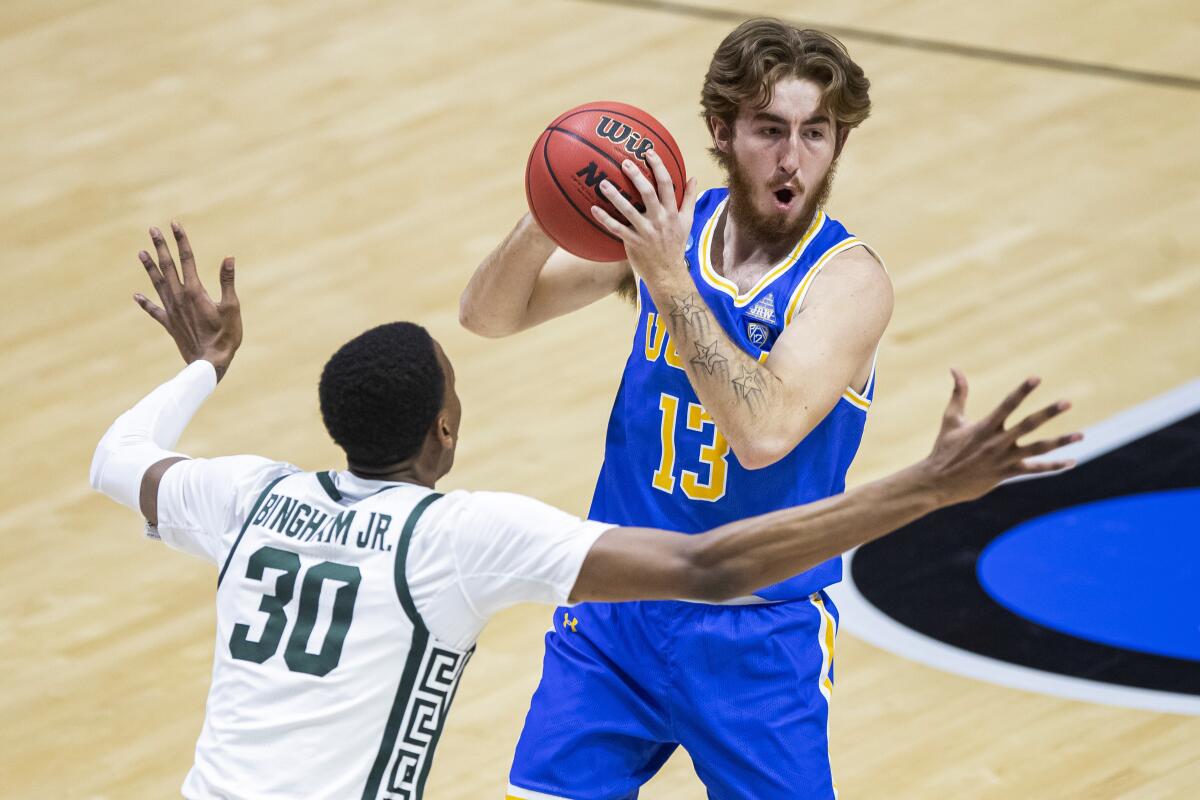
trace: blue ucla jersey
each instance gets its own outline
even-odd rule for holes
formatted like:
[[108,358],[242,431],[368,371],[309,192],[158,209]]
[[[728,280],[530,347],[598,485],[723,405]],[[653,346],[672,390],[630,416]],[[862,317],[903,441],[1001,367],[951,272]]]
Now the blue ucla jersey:
[[[786,456],[770,466],[752,471],[743,467],[702,406],[647,289],[639,282],[639,314],[632,350],[625,367],[608,426],[605,456],[589,515],[593,519],[616,524],[663,528],[688,533],[702,532],[728,522],[826,498],[844,491],[846,473],[859,446],[874,388],[874,368],[862,394],[849,387],[828,415]],[[815,276],[834,255],[861,244],[837,221],[820,211],[795,249],[745,294],[713,269],[711,254],[714,230],[727,204],[727,189],[712,189],[699,197],[686,253],[687,266],[698,291],[732,341],[757,360],[765,360],[778,336],[795,316]],[[756,592],[764,600],[786,600],[805,597],[841,579],[841,560],[837,557],[799,575]]]

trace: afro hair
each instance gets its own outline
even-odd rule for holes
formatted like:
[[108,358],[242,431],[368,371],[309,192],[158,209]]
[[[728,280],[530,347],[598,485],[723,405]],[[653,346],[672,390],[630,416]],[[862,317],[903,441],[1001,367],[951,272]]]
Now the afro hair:
[[434,341],[425,328],[411,322],[394,322],[370,329],[343,345],[326,363],[319,381],[320,407],[325,426],[331,437],[345,452],[350,463],[366,467],[384,467],[410,458],[418,452],[443,403],[445,388],[445,377],[437,358]]

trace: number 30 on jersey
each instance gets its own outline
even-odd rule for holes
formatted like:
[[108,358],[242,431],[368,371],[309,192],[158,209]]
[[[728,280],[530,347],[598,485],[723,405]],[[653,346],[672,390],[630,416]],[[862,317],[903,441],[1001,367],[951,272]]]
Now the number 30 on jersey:
[[[702,481],[698,473],[685,469],[681,469],[678,483],[685,496],[693,500],[715,502],[725,495],[727,478],[729,445],[710,416],[700,404],[687,402],[685,423],[688,430],[702,432],[707,426],[712,432],[712,438],[699,448],[699,461],[709,468],[708,481]],[[675,439],[681,402],[680,398],[663,392],[660,396],[661,426],[661,458],[658,467],[653,473],[652,484],[654,488],[671,494],[676,488],[676,444]]]

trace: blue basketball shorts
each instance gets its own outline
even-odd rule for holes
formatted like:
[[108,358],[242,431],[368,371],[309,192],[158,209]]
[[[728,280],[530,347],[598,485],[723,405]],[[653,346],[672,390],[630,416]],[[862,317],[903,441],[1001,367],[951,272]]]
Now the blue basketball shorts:
[[771,604],[735,606],[666,601],[627,603],[588,603],[556,609],[553,630],[546,635],[542,680],[532,700],[510,772],[510,800],[632,800],[678,746],[686,748],[711,800],[824,800],[835,797],[828,752],[828,715],[833,679],[833,648],[839,612],[823,590],[804,599]]

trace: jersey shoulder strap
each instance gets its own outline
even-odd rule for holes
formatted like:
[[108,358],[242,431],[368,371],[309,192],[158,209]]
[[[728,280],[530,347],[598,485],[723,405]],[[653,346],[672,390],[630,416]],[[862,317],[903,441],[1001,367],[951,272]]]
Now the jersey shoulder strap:
[[728,196],[728,191],[725,187],[707,189],[700,195],[694,207],[694,213],[690,235],[686,250],[691,252],[699,240],[702,232],[712,216],[721,206]]
[[394,567],[394,582],[399,601],[414,627],[422,632],[428,630],[418,612],[409,589],[406,573],[407,558],[413,533],[419,520],[431,504],[444,495],[434,492],[419,501],[410,513],[402,529],[397,546]]
[[303,473],[287,473],[274,479],[264,488],[255,501],[228,553],[219,573],[217,584],[219,588],[230,563],[243,537],[262,504],[270,494],[271,490],[281,481],[290,476]]

